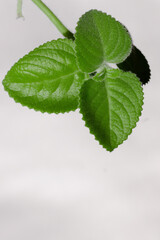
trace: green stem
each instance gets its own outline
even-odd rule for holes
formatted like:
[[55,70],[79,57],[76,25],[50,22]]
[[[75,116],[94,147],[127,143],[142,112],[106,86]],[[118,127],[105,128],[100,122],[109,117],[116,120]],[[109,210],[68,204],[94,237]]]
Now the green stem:
[[56,27],[64,37],[71,39],[75,40],[74,39],[74,37],[73,33],[70,32],[63,24],[50,9],[40,0],[32,0],[32,2],[34,2],[42,11],[51,21]]
[[19,18],[23,17],[22,12],[22,0],[18,0],[17,5],[17,18]]

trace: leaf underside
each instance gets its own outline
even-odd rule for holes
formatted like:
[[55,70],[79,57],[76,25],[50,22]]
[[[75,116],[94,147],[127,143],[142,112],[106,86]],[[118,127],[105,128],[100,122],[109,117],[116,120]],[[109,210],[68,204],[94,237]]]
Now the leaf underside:
[[76,48],[77,57],[79,66],[82,71],[90,73],[94,72],[97,69],[105,62],[112,63],[118,63],[122,62],[127,58],[131,51],[132,41],[130,35],[123,25],[110,16],[105,13],[95,10],[91,10],[84,14],[80,19],[77,25],[76,30],[75,38]]
[[123,72],[117,69],[113,69],[111,70],[107,70],[106,76],[105,76],[103,81],[99,81],[89,80],[83,84],[81,91],[80,110],[82,114],[86,125],[90,130],[90,131],[104,148],[105,148],[109,151],[113,151],[120,144],[127,139],[129,134],[131,134],[133,128],[135,127],[140,115],[141,115],[143,100],[143,93],[140,81],[136,76],[136,75],[129,72]]
[[143,84],[145,84],[149,82],[151,74],[150,68],[148,62],[145,57],[142,53],[137,47],[134,46],[133,45],[131,54],[129,55],[125,61],[119,64],[116,65],[121,69],[125,71],[130,71],[134,73],[135,73],[142,83]]
[[62,113],[77,109],[79,102],[79,93],[81,86],[85,80],[88,76],[79,69],[76,62],[75,51],[75,45],[72,40],[64,39],[59,39],[48,42],[41,46],[35,49],[16,63],[7,74],[3,82],[4,88],[15,101],[20,103],[25,106],[32,108],[38,111],[52,113]]

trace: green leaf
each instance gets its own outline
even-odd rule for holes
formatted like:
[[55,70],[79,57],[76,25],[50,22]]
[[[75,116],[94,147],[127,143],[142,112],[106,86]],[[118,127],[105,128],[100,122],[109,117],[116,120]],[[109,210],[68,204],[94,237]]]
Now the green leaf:
[[91,133],[95,135],[96,140],[98,140],[101,145],[109,151],[113,151],[120,144],[127,139],[129,134],[131,134],[132,130],[136,125],[137,120],[138,121],[141,114],[143,101],[143,93],[140,81],[136,76],[136,75],[129,72],[124,72],[117,69],[113,69],[109,71],[108,69],[103,81],[98,81],[90,80],[86,81],[82,87],[81,91],[80,110],[82,114],[86,125],[90,130]]
[[129,55],[125,61],[119,64],[116,65],[121,69],[125,71],[130,71],[134,73],[135,73],[142,83],[143,84],[145,84],[149,82],[151,74],[150,68],[148,62],[145,57],[142,53],[137,47],[134,46],[133,45],[131,54]]
[[20,103],[25,106],[32,108],[38,111],[52,113],[62,113],[77,109],[79,102],[79,93],[81,86],[85,80],[88,76],[79,70],[76,62],[75,51],[75,43],[71,40],[63,39],[59,39],[59,40],[48,42],[41,46],[37,48],[21,59],[15,64],[7,74],[3,82],[4,88],[15,101]]
[[76,30],[75,38],[77,57],[79,65],[82,71],[90,73],[93,72],[101,66],[104,62],[113,63],[119,63],[124,61],[128,56],[131,52],[132,42],[131,38],[128,32],[122,24],[111,17],[111,16],[96,10],[91,10],[84,14],[80,19],[77,25]]

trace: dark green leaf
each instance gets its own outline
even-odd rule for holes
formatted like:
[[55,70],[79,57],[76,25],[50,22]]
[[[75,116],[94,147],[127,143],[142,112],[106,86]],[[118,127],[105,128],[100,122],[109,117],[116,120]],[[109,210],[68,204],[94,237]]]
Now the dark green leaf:
[[145,57],[139,49],[134,46],[133,46],[131,54],[129,55],[125,61],[119,64],[116,65],[121,69],[125,71],[130,71],[136,74],[139,78],[143,85],[149,82],[151,73],[150,72],[150,68],[148,63]]

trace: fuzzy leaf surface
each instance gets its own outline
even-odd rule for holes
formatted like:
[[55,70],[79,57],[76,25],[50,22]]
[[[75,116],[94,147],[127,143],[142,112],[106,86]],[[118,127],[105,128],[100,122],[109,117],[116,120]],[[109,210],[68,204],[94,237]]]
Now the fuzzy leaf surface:
[[100,11],[95,10],[91,10],[84,14],[80,19],[77,25],[76,30],[75,38],[76,48],[77,57],[79,65],[82,71],[90,73],[93,72],[100,67],[103,62],[114,63],[118,63],[122,62],[127,58],[131,51],[132,43],[131,37],[128,32],[122,24],[109,15]]
[[85,82],[81,90],[80,110],[83,116],[83,120],[85,121],[85,125],[89,128],[91,133],[94,134],[96,140],[98,140],[101,145],[109,151],[113,151],[120,144],[127,139],[129,134],[131,134],[132,130],[136,125],[142,110],[143,100],[143,93],[140,81],[136,76],[136,75],[129,72],[124,72],[117,69],[113,69],[109,71],[108,69],[103,81],[96,81],[92,79]]
[[125,61],[119,64],[116,65],[121,69],[125,71],[130,71],[134,73],[135,73],[142,83],[143,84],[145,84],[149,82],[151,74],[150,68],[148,62],[145,57],[142,53],[137,47],[134,46],[133,45],[131,54],[129,55]]
[[59,39],[48,42],[41,46],[35,49],[16,63],[7,74],[3,82],[4,88],[15,101],[20,103],[25,106],[32,108],[38,111],[52,113],[62,113],[77,109],[79,102],[79,93],[81,86],[84,82],[85,78],[88,76],[78,68],[76,61],[75,52],[75,44],[72,40],[64,39]]

